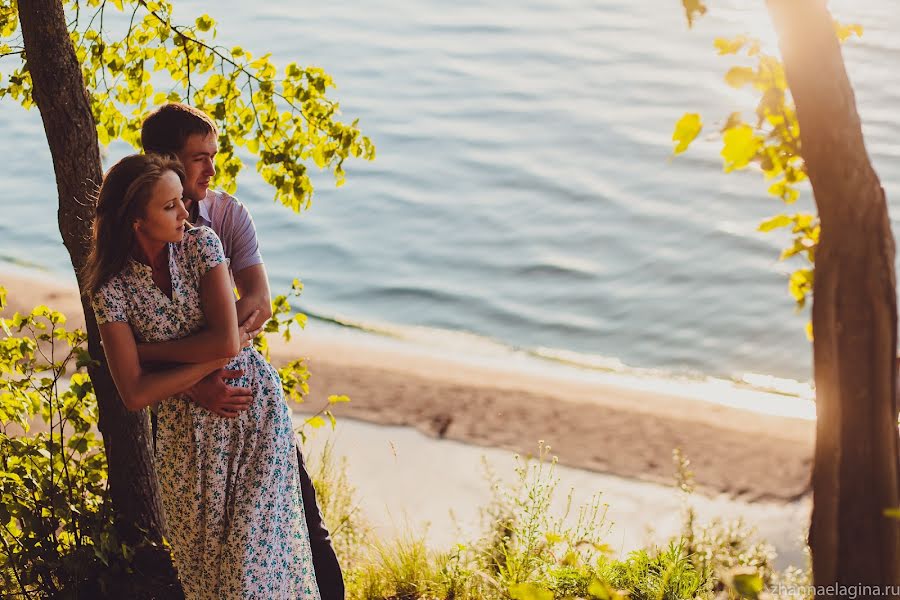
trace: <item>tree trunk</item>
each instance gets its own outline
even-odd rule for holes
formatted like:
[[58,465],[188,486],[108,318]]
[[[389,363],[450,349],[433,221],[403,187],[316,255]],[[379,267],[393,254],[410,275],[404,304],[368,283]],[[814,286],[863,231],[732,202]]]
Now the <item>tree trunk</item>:
[[814,585],[900,585],[900,521],[884,516],[883,510],[900,506],[900,469],[898,465],[898,413],[895,393],[897,320],[894,245],[884,192],[865,149],[860,121],[831,18],[823,0],[768,0],[769,8],[778,33],[790,89],[796,104],[801,134],[801,148],[821,221],[821,235],[816,257],[813,306],[814,364],[817,405],[817,432],[812,480],[814,499],[810,537]]
[[[102,177],[96,129],[80,66],[71,43],[62,6],[60,0],[29,0],[17,3],[28,67],[33,83],[33,98],[40,111],[53,162],[59,197],[58,221],[63,242],[69,253],[75,271],[78,276],[89,252],[96,193]],[[147,538],[154,543],[160,543],[166,533],[149,442],[150,436],[146,412],[132,413],[125,409],[103,360],[100,367],[89,369],[99,404],[99,428],[103,438],[109,469],[109,490],[116,517],[116,528],[123,542],[133,546]],[[140,561],[154,573],[144,573],[177,583],[168,553],[160,547],[147,546],[139,553]],[[103,357],[97,325],[89,301],[82,297],[88,337],[88,349],[92,357]]]

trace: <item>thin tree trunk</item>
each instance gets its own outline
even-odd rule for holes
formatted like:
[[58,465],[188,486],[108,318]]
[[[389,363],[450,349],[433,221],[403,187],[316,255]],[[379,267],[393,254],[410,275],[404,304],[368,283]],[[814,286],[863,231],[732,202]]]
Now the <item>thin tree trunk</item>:
[[[102,177],[96,129],[82,75],[68,32],[63,9],[59,0],[28,0],[17,2],[28,67],[33,81],[33,98],[40,111],[52,156],[59,197],[58,222],[63,241],[78,276],[89,252],[96,193]],[[124,542],[133,545],[146,538],[155,543],[162,542],[165,528],[150,447],[147,414],[128,412],[119,397],[105,364],[102,360],[102,367],[89,369],[100,408],[99,428],[102,434],[109,467],[109,490],[116,515],[117,531]],[[156,577],[176,581],[167,551],[150,547],[139,554]],[[97,325],[89,301],[82,298],[91,357],[103,357]]]
[[814,364],[817,404],[817,431],[813,473],[813,509],[810,533],[814,582],[816,586],[841,585],[900,585],[900,521],[883,516],[884,509],[900,506],[895,355],[897,342],[897,314],[893,240],[884,192],[867,154],[853,94],[829,12],[823,0],[767,0],[779,37],[789,85],[797,108],[801,135],[801,150],[811,182],[821,222],[821,235],[816,257],[813,310]]

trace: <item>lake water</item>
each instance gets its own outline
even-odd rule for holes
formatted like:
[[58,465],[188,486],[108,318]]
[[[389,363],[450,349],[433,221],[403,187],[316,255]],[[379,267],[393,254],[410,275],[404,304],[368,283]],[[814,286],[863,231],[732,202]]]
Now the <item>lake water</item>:
[[[209,9],[218,20],[218,40],[227,46],[239,43],[256,54],[271,51],[280,66],[290,61],[321,66],[334,76],[346,119],[357,118],[379,148],[374,164],[348,164],[349,182],[339,190],[320,176],[312,211],[300,217],[271,202],[272,194],[251,169],[239,178],[239,195],[254,213],[274,291],[285,292],[294,276],[307,284],[302,307],[315,314],[472,353],[499,348],[599,367],[736,378],[753,373],[803,381],[810,379],[810,348],[802,330],[809,313],[796,313],[785,282],[792,267],[776,261],[786,237],[756,232],[758,221],[781,210],[756,173],[723,174],[715,140],[701,138],[687,154],[671,159],[672,124],[685,112],[702,112],[709,131],[732,110],[753,110],[752,96],[726,87],[721,76],[732,63],[711,48],[714,36],[764,32],[764,2],[715,1],[708,16],[689,31],[678,0],[465,0],[458,2],[375,0],[300,4],[286,0],[205,2],[179,1],[177,17],[186,21]],[[39,117],[6,100],[0,110],[0,153],[4,158],[0,259],[71,277],[56,225],[54,179]],[[832,1],[837,16],[865,25],[864,39],[850,43],[845,52],[871,154],[893,208],[900,199],[900,35],[900,14],[885,0]],[[110,159],[125,151],[114,146]],[[805,196],[798,209],[812,206]]]

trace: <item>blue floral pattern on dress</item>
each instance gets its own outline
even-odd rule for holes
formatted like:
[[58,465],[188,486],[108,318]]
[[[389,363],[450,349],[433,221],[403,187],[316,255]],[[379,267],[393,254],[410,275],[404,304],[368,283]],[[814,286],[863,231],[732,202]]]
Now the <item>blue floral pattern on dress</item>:
[[[156,467],[174,559],[187,600],[319,600],[300,489],[298,467],[290,410],[285,401],[278,373],[254,348],[244,348],[225,368],[243,370],[243,376],[230,383],[253,388],[254,398],[250,408],[235,418],[221,418],[181,396],[169,398],[158,404]],[[196,333],[205,325],[199,294],[201,276],[226,260],[220,240],[210,228],[200,227],[188,230],[181,242],[168,244],[172,297],[166,296],[153,281],[150,267],[132,260],[92,298],[97,322],[128,321],[138,342],[153,342],[177,339]]]

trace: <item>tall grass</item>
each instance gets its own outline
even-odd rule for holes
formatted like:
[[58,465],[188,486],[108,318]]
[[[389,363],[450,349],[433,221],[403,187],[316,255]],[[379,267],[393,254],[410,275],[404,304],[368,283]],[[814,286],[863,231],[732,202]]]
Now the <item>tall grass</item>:
[[[676,487],[684,498],[681,533],[659,546],[651,545],[618,558],[604,540],[609,532],[605,505],[598,494],[581,506],[573,507],[571,490],[562,511],[555,515],[552,508],[559,481],[555,474],[557,462],[543,443],[534,457],[518,457],[513,479],[507,484],[485,463],[486,479],[492,490],[492,499],[482,510],[482,532],[475,540],[462,540],[446,551],[429,548],[425,534],[406,532],[391,540],[376,539],[347,476],[345,460],[336,461],[330,444],[314,460],[313,479],[344,570],[349,600],[550,600],[568,598],[601,599],[662,600],[739,598],[734,581],[751,581],[750,590],[780,584],[802,584],[808,580],[808,569],[777,572],[772,565],[776,554],[770,545],[753,540],[756,534],[741,521],[699,523],[690,501],[694,490],[689,461],[676,452]],[[750,593],[745,598],[774,598]]]

